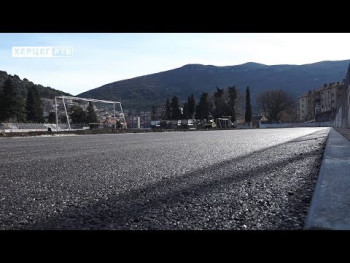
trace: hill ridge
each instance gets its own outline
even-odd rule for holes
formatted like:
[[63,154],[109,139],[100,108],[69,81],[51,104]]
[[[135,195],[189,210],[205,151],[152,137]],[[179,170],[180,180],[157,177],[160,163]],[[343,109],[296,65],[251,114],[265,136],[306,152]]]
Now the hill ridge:
[[320,87],[326,83],[342,81],[345,76],[350,60],[350,59],[337,61],[329,60],[299,65],[288,64],[270,65],[253,62],[247,62],[242,64],[230,66],[220,66],[197,64],[187,64],[177,68],[109,83],[82,93],[76,96],[83,97],[100,99],[121,100],[124,108],[128,109],[143,110],[150,110],[152,105],[163,106],[166,98],[170,98],[175,95],[179,97],[180,101],[184,102],[191,93],[194,93],[197,103],[201,92],[213,92],[217,87],[224,88],[235,85],[242,94],[247,85],[250,87],[253,105],[258,94],[268,89],[282,89],[288,91],[295,99],[306,91]]
[[34,85],[38,88],[39,92],[39,96],[42,98],[47,98],[52,99],[56,96],[65,95],[70,95],[71,97],[71,94],[55,89],[50,87],[46,87],[40,84],[36,84],[26,78],[21,79],[17,74],[13,75],[9,74],[5,71],[0,70],[0,92],[3,85],[7,78],[11,78],[17,90],[22,97],[26,97],[28,88],[29,86]]

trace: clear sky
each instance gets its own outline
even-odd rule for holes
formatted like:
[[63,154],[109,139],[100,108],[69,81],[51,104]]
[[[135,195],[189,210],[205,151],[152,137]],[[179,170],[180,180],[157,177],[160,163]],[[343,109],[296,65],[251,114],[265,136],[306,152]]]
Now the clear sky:
[[[350,33],[274,33],[268,34],[260,33],[136,33],[12,33],[0,33],[0,69],[12,75],[17,74],[21,79],[26,78],[37,84],[41,84],[76,95],[80,93],[103,85],[112,82],[181,67],[186,64],[201,64],[221,66],[236,65],[248,62],[255,62],[269,65],[282,64],[305,64],[328,60],[343,60],[350,59]],[[68,47],[73,49],[73,55],[69,57],[21,58],[12,56],[12,48],[17,46],[58,47]]]

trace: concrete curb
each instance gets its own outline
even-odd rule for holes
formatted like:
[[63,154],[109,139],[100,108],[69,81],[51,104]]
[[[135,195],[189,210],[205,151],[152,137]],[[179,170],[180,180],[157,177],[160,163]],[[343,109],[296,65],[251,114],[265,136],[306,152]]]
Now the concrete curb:
[[318,178],[306,220],[305,229],[346,230],[350,230],[350,143],[347,139],[331,127]]

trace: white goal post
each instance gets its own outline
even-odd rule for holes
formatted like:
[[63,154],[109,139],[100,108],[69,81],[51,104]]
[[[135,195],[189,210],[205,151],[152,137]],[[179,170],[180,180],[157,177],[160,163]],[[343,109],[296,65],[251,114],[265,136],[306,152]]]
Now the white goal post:
[[62,99],[63,104],[67,120],[67,124],[70,131],[71,130],[70,121],[69,123],[69,118],[66,105],[65,103],[65,99],[68,100],[78,100],[90,102],[98,102],[110,104],[113,104],[113,110],[115,123],[114,125],[116,129],[116,105],[119,105],[120,109],[121,114],[122,112],[123,121],[124,119],[124,123],[126,126],[126,122],[124,113],[122,107],[121,102],[115,101],[111,101],[94,99],[84,98],[69,96],[55,96],[55,104],[56,124],[56,128],[58,132],[58,108],[57,99]]

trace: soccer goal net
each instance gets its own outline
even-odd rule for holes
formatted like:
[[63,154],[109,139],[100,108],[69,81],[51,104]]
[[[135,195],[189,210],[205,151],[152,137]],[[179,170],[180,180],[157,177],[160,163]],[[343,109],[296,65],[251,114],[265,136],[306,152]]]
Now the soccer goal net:
[[[77,113],[75,113],[75,118],[79,119],[80,115],[78,114],[84,112],[84,116],[89,111],[88,107],[91,102],[93,109],[95,113],[96,119],[94,124],[98,124],[101,126],[107,127],[122,128],[126,129],[127,127],[126,121],[121,102],[115,101],[100,100],[96,99],[88,98],[82,98],[70,96],[55,96],[55,104],[56,130],[70,130],[74,129],[74,124],[71,123],[72,115],[70,116],[70,112],[74,108]],[[59,118],[61,122],[66,122],[66,129],[60,128],[59,123]],[[82,116],[80,122],[84,122],[86,124],[93,124],[85,120]],[[62,100],[61,104],[57,103]]]

